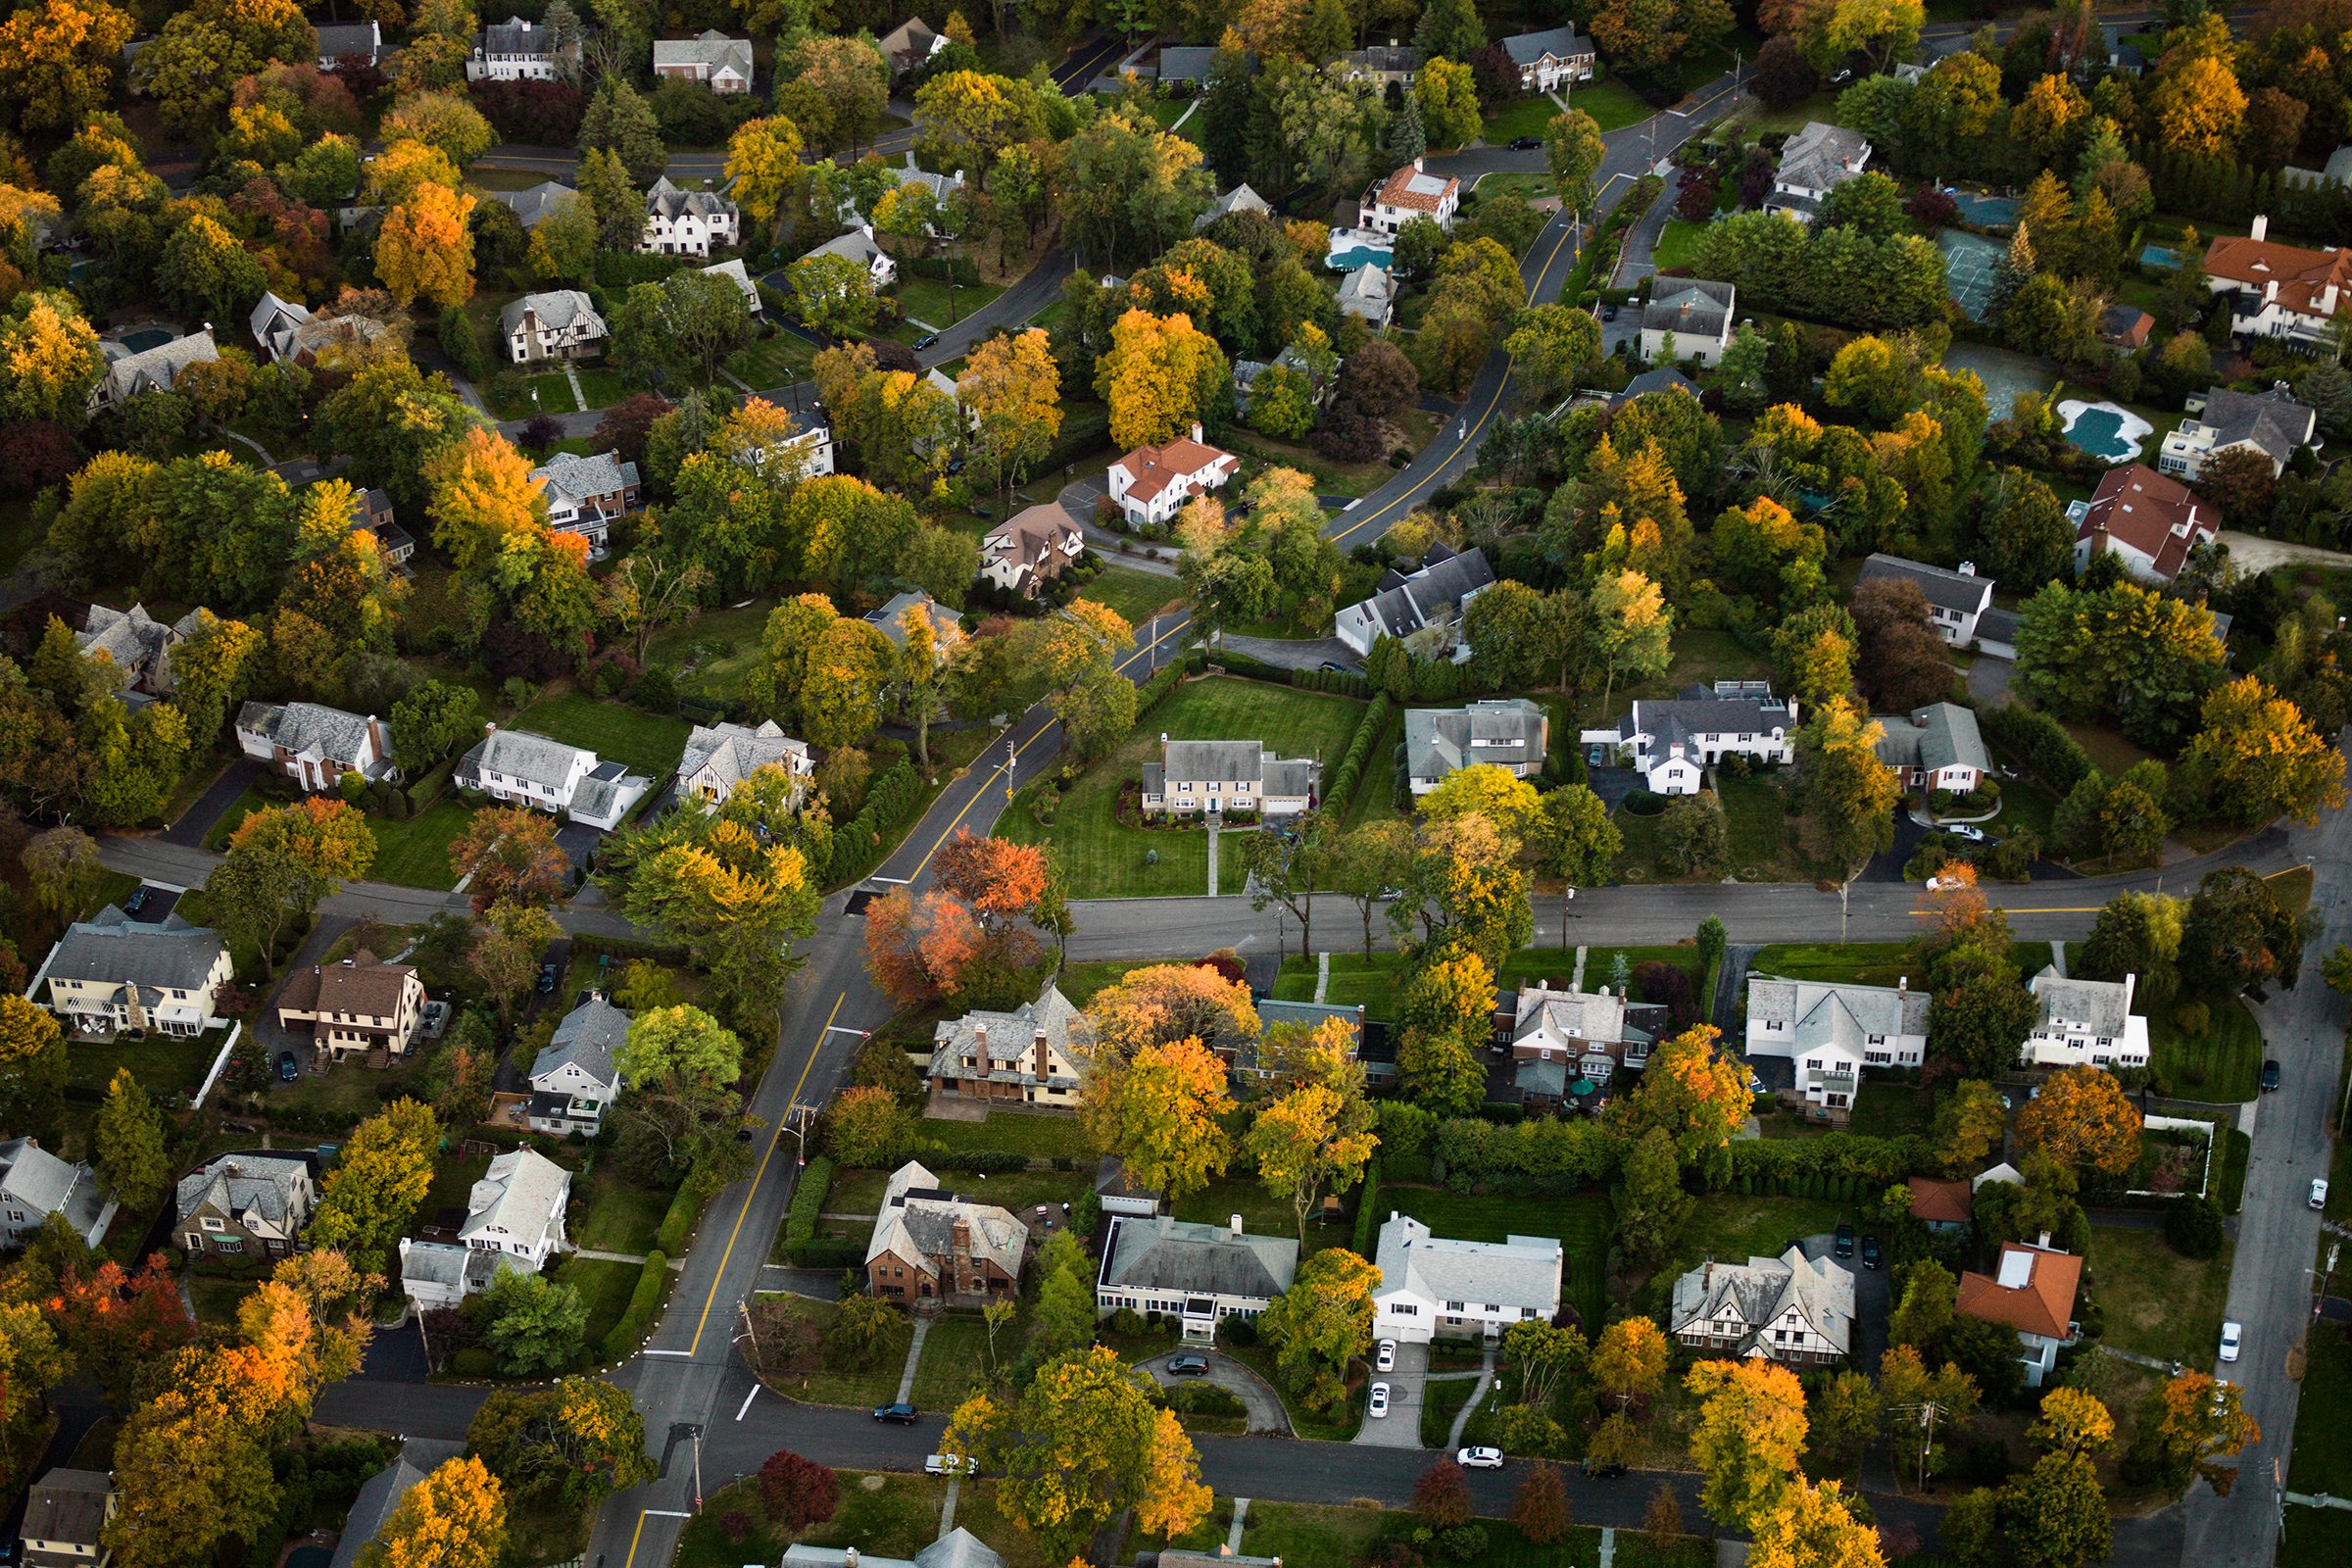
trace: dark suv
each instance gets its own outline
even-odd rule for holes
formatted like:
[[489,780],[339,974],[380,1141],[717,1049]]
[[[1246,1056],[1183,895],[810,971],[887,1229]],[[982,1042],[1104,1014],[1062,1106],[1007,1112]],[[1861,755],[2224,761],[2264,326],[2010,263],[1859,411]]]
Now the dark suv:
[[1841,1260],[1851,1258],[1855,1252],[1856,1233],[1851,1224],[1839,1224],[1836,1231],[1834,1251],[1837,1258]]
[[874,1420],[911,1426],[917,1419],[917,1411],[911,1404],[894,1403],[874,1408],[872,1413]]
[[1193,1354],[1171,1356],[1167,1364],[1167,1370],[1172,1376],[1205,1376],[1210,1369],[1204,1357]]

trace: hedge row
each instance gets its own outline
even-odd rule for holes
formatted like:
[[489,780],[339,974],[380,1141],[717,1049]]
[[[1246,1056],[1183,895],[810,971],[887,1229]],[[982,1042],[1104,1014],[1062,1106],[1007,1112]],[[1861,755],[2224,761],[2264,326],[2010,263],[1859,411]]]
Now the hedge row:
[[1352,1238],[1352,1249],[1358,1256],[1369,1259],[1374,1255],[1376,1233],[1380,1218],[1383,1158],[1376,1152],[1367,1162],[1358,1200],[1358,1211]]
[[1323,796],[1322,809],[1331,816],[1344,815],[1357,787],[1362,772],[1394,710],[1394,702],[1385,692],[1374,699],[1360,719],[1357,729],[1341,763],[1328,780]]
[[784,1231],[785,1242],[796,1253],[801,1246],[814,1238],[816,1226],[833,1180],[835,1163],[830,1156],[820,1155],[810,1160],[801,1175],[788,1210]]
[[709,1195],[700,1183],[689,1182],[676,1194],[658,1229],[655,1247],[663,1254],[680,1254],[687,1249]]
[[[1522,1196],[1555,1196],[1605,1185],[1615,1178],[1627,1146],[1622,1135],[1599,1122],[1544,1118],[1507,1124],[1485,1118],[1456,1117],[1441,1122],[1433,1139],[1432,1179],[1457,1191],[1488,1190]],[[1924,1138],[1883,1139],[1834,1132],[1817,1139],[1740,1141],[1731,1145],[1730,1186],[1740,1193],[1858,1199],[1873,1196],[1925,1164],[1931,1152]]]
[[865,1244],[858,1241],[831,1237],[822,1237],[795,1244],[789,1250],[790,1260],[795,1266],[820,1269],[855,1268],[863,1263]]
[[1363,675],[1350,671],[1303,670],[1272,663],[1236,651],[1218,649],[1213,658],[1214,667],[1228,674],[1367,700],[1373,695],[1373,687]]
[[660,1313],[667,1285],[667,1257],[664,1251],[658,1250],[647,1254],[626,1309],[602,1341],[601,1353],[603,1361],[615,1362],[628,1358]]
[[640,958],[674,966],[685,966],[690,960],[690,951],[683,946],[655,943],[628,938],[583,933],[571,938],[572,957],[609,956],[615,958],[635,959]]
[[2027,767],[2063,796],[2094,769],[2089,754],[2056,721],[2047,714],[2011,703],[1978,710],[1980,726],[1989,741],[2018,755]]
[[410,817],[418,815],[440,801],[451,788],[455,761],[443,762],[410,783],[403,792]]
[[902,760],[871,782],[862,809],[835,833],[828,870],[828,885],[837,886],[861,879],[886,857],[922,795],[922,779],[910,763]]
[[1198,672],[1203,662],[1199,652],[1194,651],[1155,671],[1140,688],[1137,709],[1138,721],[1163,702],[1187,676]]

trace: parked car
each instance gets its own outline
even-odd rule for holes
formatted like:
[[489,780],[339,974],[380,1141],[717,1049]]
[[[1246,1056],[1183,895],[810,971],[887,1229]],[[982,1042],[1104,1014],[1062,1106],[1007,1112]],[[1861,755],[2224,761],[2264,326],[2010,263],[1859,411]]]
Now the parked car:
[[1503,1462],[1503,1455],[1500,1449],[1491,1446],[1470,1446],[1458,1449],[1455,1462],[1464,1468],[1499,1469]]
[[536,985],[537,992],[543,995],[552,994],[556,989],[560,970],[553,960],[542,963]]
[[926,1475],[943,1476],[958,1474],[977,1475],[979,1470],[979,1462],[976,1456],[966,1456],[959,1462],[953,1456],[943,1453],[933,1453],[926,1458],[924,1468]]
[[1836,72],[1830,79],[1830,86],[1842,86],[1853,80],[1854,73],[1849,67]]
[[1348,672],[1348,666],[1335,661],[1325,660],[1320,662],[1318,667],[1321,672]]
[[1874,1235],[1866,1235],[1861,1240],[1860,1248],[1862,1264],[1865,1269],[1876,1270],[1883,1267],[1884,1257],[1880,1239]]
[[1935,875],[1928,878],[1925,884],[1927,890],[1933,892],[1957,888],[1963,885],[1964,879],[1956,876]]
[[1762,1097],[1768,1092],[1767,1087],[1759,1075],[1751,1070],[1748,1086],[1751,1097]]
[[2230,1319],[2223,1324],[2220,1337],[2219,1359],[2224,1363],[2236,1362],[2240,1357],[2242,1339],[2242,1323]]
[[2329,1188],[2328,1179],[2322,1177],[2312,1179],[2309,1192],[2309,1206],[2316,1210],[2324,1210],[2327,1205]]
[[122,906],[123,911],[129,914],[135,914],[141,911],[148,901],[149,891],[148,887],[142,884],[131,893]]
[[1172,1376],[1206,1376],[1210,1368],[1204,1357],[1197,1354],[1184,1354],[1170,1357],[1166,1368]]
[[1988,837],[1982,828],[1965,824],[1957,824],[1942,828],[1943,832],[1968,842],[1981,844],[1988,842]]
[[1527,151],[1536,150],[1544,146],[1541,138],[1529,134],[1514,138],[1508,145],[1512,151]]
[[1392,1339],[1382,1339],[1376,1348],[1374,1366],[1376,1371],[1389,1372],[1395,1369],[1396,1358],[1396,1342]]
[[1605,322],[1614,322],[1618,317],[1618,308],[1614,303],[1603,305],[1601,312],[1601,319]]
[[2261,1071],[2260,1086],[2263,1091],[2277,1091],[2281,1085],[2281,1071],[2279,1062],[2275,1058],[2265,1060]]
[[291,1084],[299,1078],[299,1059],[293,1051],[284,1051],[279,1054],[277,1060],[277,1072],[280,1082]]
[[909,1403],[893,1403],[875,1408],[872,1413],[876,1421],[906,1425],[913,1425],[917,1419],[917,1410]]
[[1378,1382],[1371,1385],[1367,1414],[1373,1418],[1385,1418],[1389,1413],[1391,1395],[1390,1385],[1385,1382]]
[[934,346],[939,340],[939,333],[925,333],[918,337],[912,345],[914,351],[919,352]]
[[1856,1242],[1856,1232],[1851,1224],[1841,1223],[1837,1228],[1835,1235],[1834,1253],[1838,1260],[1849,1259],[1854,1255]]

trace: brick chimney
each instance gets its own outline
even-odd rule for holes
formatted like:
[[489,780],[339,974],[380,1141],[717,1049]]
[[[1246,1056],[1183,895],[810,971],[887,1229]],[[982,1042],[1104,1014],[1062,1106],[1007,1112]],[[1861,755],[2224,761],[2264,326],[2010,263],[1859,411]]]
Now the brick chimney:
[[977,1072],[984,1077],[992,1071],[988,1038],[988,1026],[984,1021],[975,1026],[975,1054]]
[[1049,1075],[1051,1054],[1047,1031],[1041,1027],[1036,1030],[1033,1041],[1033,1074],[1042,1080]]

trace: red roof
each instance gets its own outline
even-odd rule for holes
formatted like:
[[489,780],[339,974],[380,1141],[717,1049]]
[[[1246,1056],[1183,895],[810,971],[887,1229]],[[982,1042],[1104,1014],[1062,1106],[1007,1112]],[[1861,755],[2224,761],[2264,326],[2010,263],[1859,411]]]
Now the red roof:
[[[2330,317],[2352,286],[2352,252],[2339,248],[2317,250],[2238,236],[2221,236],[2211,240],[2204,265],[2211,277],[2228,279],[2263,293],[2275,282],[2278,305],[2305,316]],[[2326,295],[2330,287],[2337,291],[2332,302]]]
[[2078,527],[2078,541],[2101,532],[2151,559],[2155,572],[2168,581],[2177,574],[2193,547],[2212,538],[2220,526],[2217,515],[2205,513],[2198,498],[2185,486],[2139,463],[2112,468],[2105,474]]
[[1458,192],[1458,179],[1427,172],[1420,158],[1397,170],[1379,187],[1375,199],[1377,203],[1392,207],[1434,214],[1443,213],[1447,200]]
[[1127,493],[1148,505],[1171,484],[1186,481],[1213,466],[1228,466],[1227,478],[1238,466],[1238,457],[1194,439],[1179,437],[1163,445],[1140,447],[1119,460],[1117,466],[1126,469],[1132,480]]
[[1969,1223],[1973,1216],[1973,1191],[1966,1180],[1942,1181],[1913,1176],[1908,1179],[1912,1201],[1910,1211],[1912,1216],[1926,1222]]
[[2001,1250],[2001,1274],[2025,1281],[2020,1287],[2004,1286],[1999,1279],[1971,1272],[1960,1275],[1955,1310],[1960,1314],[2056,1340],[2064,1340],[2068,1334],[2083,1260],[2071,1254],[2009,1244]]

